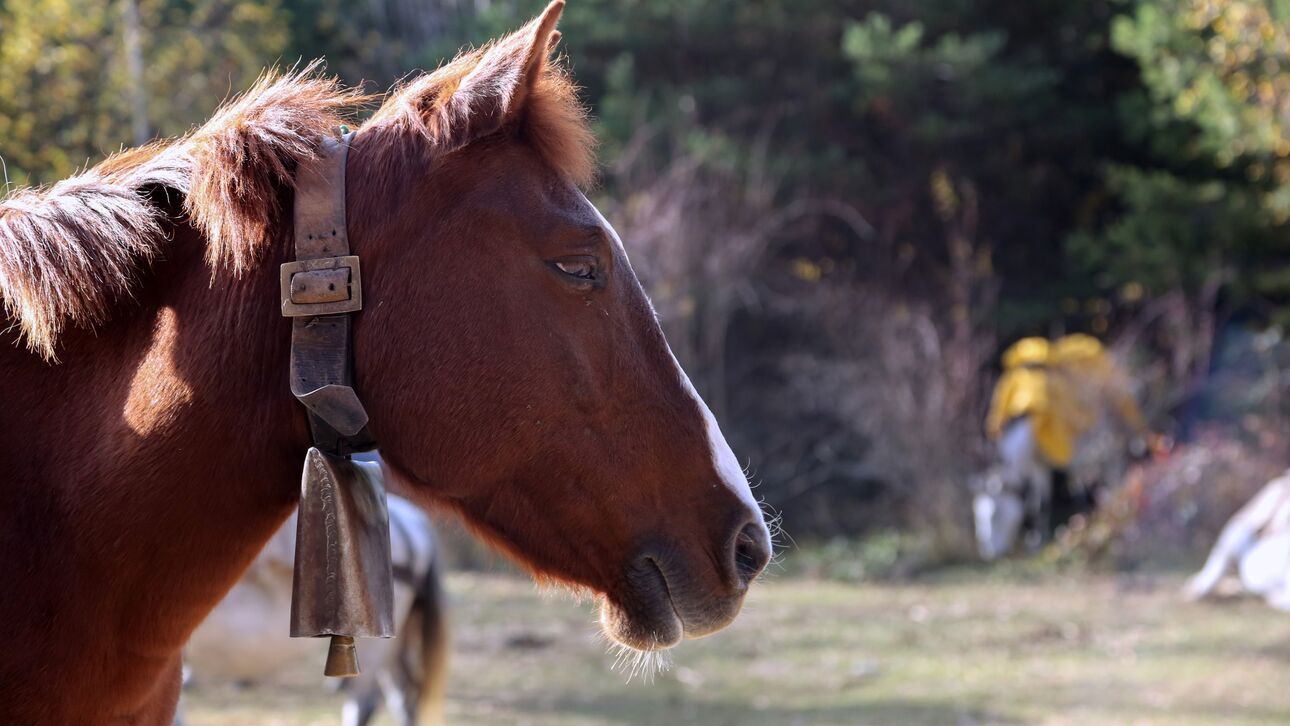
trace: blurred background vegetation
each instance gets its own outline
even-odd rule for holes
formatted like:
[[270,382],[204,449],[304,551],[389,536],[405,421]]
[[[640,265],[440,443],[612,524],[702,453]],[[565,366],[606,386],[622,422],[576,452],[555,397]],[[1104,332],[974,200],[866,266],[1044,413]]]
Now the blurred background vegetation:
[[[897,562],[907,535],[932,555],[970,552],[966,478],[990,456],[981,426],[1001,347],[1024,335],[1088,331],[1108,341],[1133,368],[1152,425],[1183,443],[1206,441],[1206,472],[1186,495],[1175,482],[1160,485],[1161,522],[1205,520],[1204,541],[1246,495],[1286,462],[1283,370],[1290,364],[1282,334],[1290,309],[1290,0],[629,0],[571,0],[562,22],[563,46],[595,117],[604,171],[594,197],[625,238],[679,355],[789,532],[798,539],[881,535],[870,548],[875,562]],[[377,91],[523,22],[543,5],[534,0],[0,0],[0,152],[14,185],[49,183],[125,145],[183,132],[208,117],[222,98],[246,88],[265,67],[326,56],[330,71]],[[1224,476],[1238,480],[1229,501],[1198,505],[1223,487]],[[1142,479],[1177,481],[1147,470]],[[1152,542],[1175,542],[1153,528]]]

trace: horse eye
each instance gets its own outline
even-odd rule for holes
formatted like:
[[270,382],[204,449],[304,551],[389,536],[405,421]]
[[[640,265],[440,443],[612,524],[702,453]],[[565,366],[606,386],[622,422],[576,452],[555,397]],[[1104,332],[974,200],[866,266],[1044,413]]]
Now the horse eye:
[[587,260],[577,259],[579,260],[559,260],[552,263],[554,267],[566,275],[583,280],[594,280],[596,276],[596,268],[594,262]]

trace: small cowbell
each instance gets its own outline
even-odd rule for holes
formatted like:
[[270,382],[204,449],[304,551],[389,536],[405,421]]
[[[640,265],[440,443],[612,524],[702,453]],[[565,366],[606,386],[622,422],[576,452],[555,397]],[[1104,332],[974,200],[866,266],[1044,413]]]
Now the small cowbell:
[[393,594],[388,512],[380,464],[354,461],[311,448],[306,455],[297,530],[290,633],[292,637],[333,636],[325,669],[327,676],[353,676],[359,673],[354,637],[394,637]]

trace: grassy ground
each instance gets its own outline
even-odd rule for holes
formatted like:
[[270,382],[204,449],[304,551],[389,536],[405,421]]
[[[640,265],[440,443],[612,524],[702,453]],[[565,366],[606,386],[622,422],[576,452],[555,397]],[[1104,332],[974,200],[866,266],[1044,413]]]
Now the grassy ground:
[[[1050,576],[1028,581],[982,577],[978,572],[907,585],[855,585],[784,578],[757,587],[737,624],[715,637],[681,645],[670,669],[646,683],[611,670],[614,658],[596,636],[591,607],[537,594],[528,581],[508,576],[455,575],[449,583],[454,600],[455,647],[448,713],[453,724],[1241,724],[1290,723],[1290,618],[1251,600],[1201,605],[1183,604],[1176,595],[1181,580],[1173,577]],[[321,691],[313,677],[322,660],[285,675],[281,684],[244,690],[208,684],[186,694],[190,726],[338,724],[339,697]]]

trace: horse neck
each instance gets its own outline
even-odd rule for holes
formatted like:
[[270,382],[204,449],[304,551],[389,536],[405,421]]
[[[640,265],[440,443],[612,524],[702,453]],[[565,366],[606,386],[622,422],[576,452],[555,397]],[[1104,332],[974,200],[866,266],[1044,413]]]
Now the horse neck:
[[[238,280],[228,273],[212,274],[203,261],[204,239],[187,227],[176,229],[165,258],[145,274],[134,302],[123,304],[111,322],[94,331],[73,331],[64,336],[59,365],[51,366],[12,345],[0,349],[0,371],[7,409],[0,421],[0,464],[6,472],[0,487],[0,578],[23,582],[30,600],[42,603],[40,613],[11,599],[0,599],[0,620],[21,631],[50,632],[35,668],[75,669],[76,663],[103,664],[128,652],[137,656],[110,678],[145,677],[178,652],[188,635],[233,583],[289,512],[299,493],[296,484],[308,438],[304,418],[287,387],[290,324],[278,314],[276,267],[286,248],[281,244],[260,267]],[[0,679],[21,672],[24,664],[0,662]],[[129,684],[111,683],[112,693],[130,692]],[[86,654],[95,645],[106,654]]]

